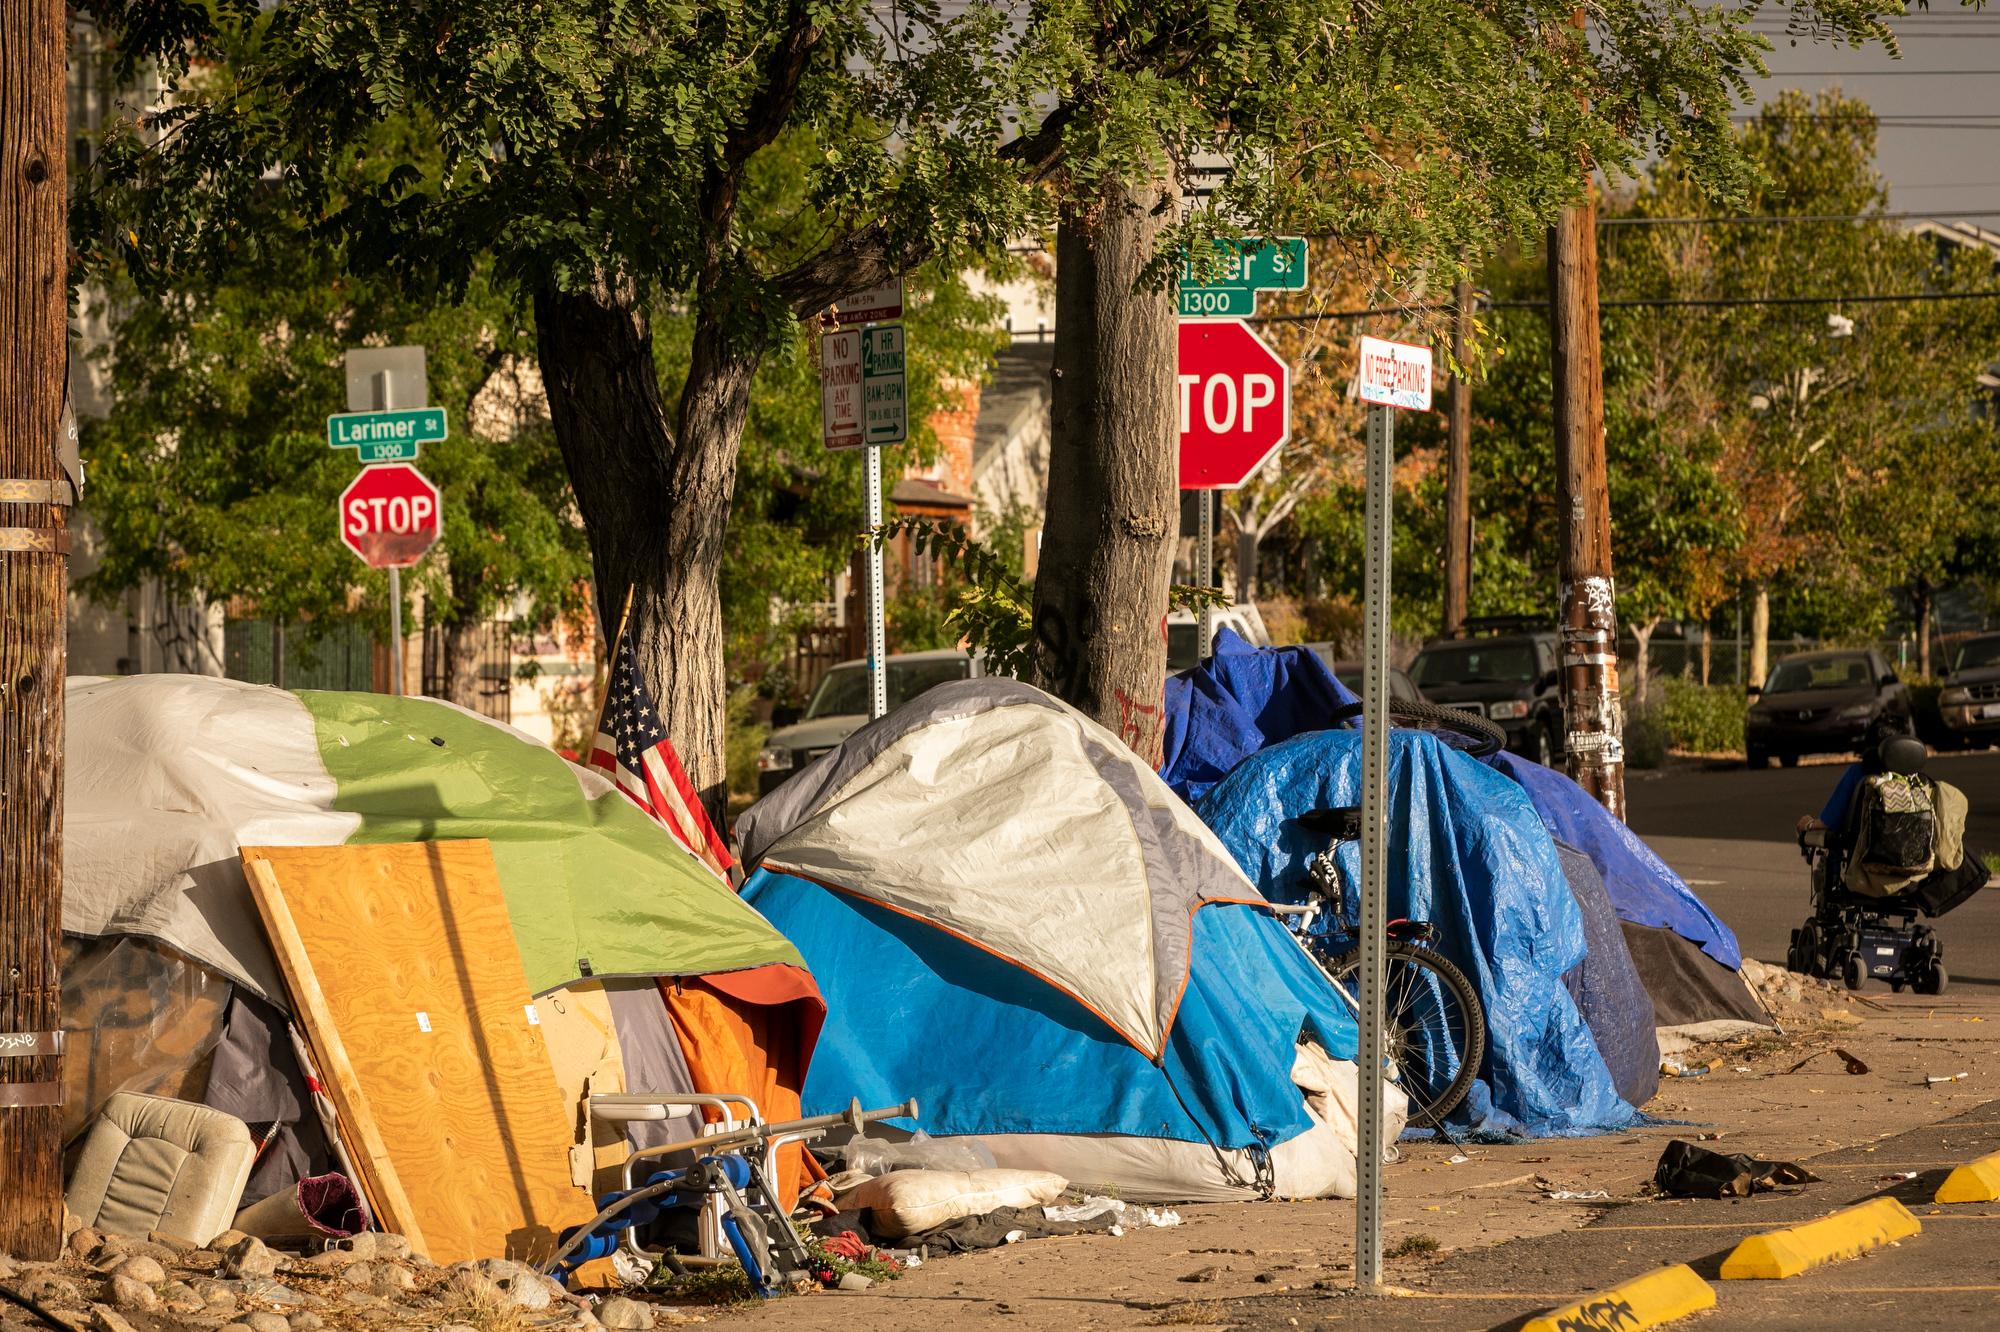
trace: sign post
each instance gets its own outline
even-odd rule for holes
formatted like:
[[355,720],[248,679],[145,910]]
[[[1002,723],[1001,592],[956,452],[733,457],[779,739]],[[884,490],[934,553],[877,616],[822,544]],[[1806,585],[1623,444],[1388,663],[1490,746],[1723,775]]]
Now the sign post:
[[1381,1163],[1386,1146],[1383,1098],[1385,1035],[1384,955],[1388,866],[1388,729],[1390,650],[1390,567],[1393,509],[1393,410],[1429,410],[1432,356],[1428,348],[1362,337],[1357,392],[1368,405],[1366,445],[1362,781],[1360,850],[1362,873],[1357,925],[1359,937],[1359,1035],[1357,1057],[1360,1099],[1357,1121],[1357,1196],[1354,1267],[1356,1288],[1366,1291],[1379,1287],[1382,1277]]
[[428,383],[425,347],[413,346],[350,349],[344,358],[349,412],[328,417],[328,443],[332,448],[355,448],[364,471],[344,490],[339,506],[342,540],[367,563],[388,570],[390,613],[390,681],[392,695],[405,694],[400,569],[415,563],[437,540],[441,507],[439,490],[412,466],[422,443],[443,441],[448,435],[445,411],[427,406]]
[[901,443],[907,438],[907,406],[902,282],[899,278],[855,294],[834,308],[835,331],[821,335],[822,424],[824,445],[829,449],[862,448],[866,451],[864,474],[864,522],[871,537],[866,546],[868,637],[867,659],[870,682],[870,717],[879,718],[887,712],[885,597],[882,545],[874,536],[883,523],[880,447]]
[[[1258,472],[1289,438],[1289,366],[1241,320],[1184,320],[1180,323],[1177,379],[1180,433],[1179,488],[1201,492],[1195,579],[1202,588],[1214,586],[1214,490],[1239,488]],[[1211,648],[1212,608],[1205,604],[1200,612],[1199,651],[1206,658]]]

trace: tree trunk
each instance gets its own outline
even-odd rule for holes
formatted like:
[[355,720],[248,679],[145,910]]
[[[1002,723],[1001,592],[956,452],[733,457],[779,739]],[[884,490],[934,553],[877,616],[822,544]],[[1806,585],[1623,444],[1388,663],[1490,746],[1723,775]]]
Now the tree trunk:
[[1932,676],[1931,626],[1934,604],[1934,587],[1927,578],[1920,576],[1913,582],[1911,590],[1914,610],[1918,653],[1918,675],[1928,681]]
[[1235,600],[1239,605],[1254,602],[1260,590],[1259,568],[1261,539],[1254,527],[1238,527],[1236,558],[1236,584]]
[[1700,633],[1699,656],[1700,683],[1703,688],[1709,687],[1711,683],[1712,651],[1712,632],[1705,623]]
[[1636,649],[1634,668],[1633,692],[1635,704],[1643,707],[1648,699],[1650,676],[1650,664],[1649,657],[1650,641],[1660,621],[1653,619],[1641,623],[1636,621],[1630,626],[1634,636]]
[[487,624],[477,616],[456,614],[442,624],[442,672],[444,687],[443,697],[451,702],[472,710],[480,710],[483,690],[480,668],[487,637]]
[[68,504],[56,451],[63,410],[67,358],[65,54],[67,11],[53,0],[0,0],[0,1033],[9,1043],[0,1053],[0,1252],[31,1260],[55,1259],[62,1243],[63,1193],[59,950],[61,934]]
[[1099,208],[1065,213],[1057,231],[1057,318],[1052,391],[1052,443],[1043,540],[1033,608],[1033,681],[1114,730],[1150,766],[1161,760],[1165,663],[1163,631],[1177,519],[1176,315],[1172,291],[1140,286],[1162,226],[1173,219],[1174,186],[1163,181],[1136,188],[1114,188]]
[[1767,584],[1760,582],[1754,585],[1751,624],[1751,638],[1747,684],[1760,687],[1764,684],[1768,668],[1769,650],[1769,592]]
[[588,294],[536,293],[539,356],[555,431],[590,539],[599,619],[613,633],[627,587],[636,589],[628,632],[660,715],[687,772],[718,828],[726,825],[725,721],[727,696],[719,583],[737,455],[757,358],[732,344],[707,317],[698,322],[688,377],[672,426],[660,390],[648,317],[630,293],[599,287]]

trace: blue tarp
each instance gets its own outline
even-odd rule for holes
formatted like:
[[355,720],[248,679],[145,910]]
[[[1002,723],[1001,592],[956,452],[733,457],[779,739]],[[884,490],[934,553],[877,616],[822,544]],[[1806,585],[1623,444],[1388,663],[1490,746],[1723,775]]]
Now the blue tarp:
[[1565,878],[1582,914],[1587,952],[1582,962],[1562,978],[1585,1019],[1622,1099],[1641,1107],[1657,1093],[1661,1068],[1653,1002],[1636,968],[1618,918],[1594,864],[1580,850],[1557,841],[1556,848]]
[[1201,665],[1166,681],[1163,778],[1185,800],[1194,805],[1240,761],[1267,747],[1305,731],[1324,729],[1332,710],[1358,701],[1312,650],[1303,647],[1255,649],[1228,627],[1217,632],[1211,657]]
[[[1390,816],[1399,834],[1390,843],[1389,916],[1429,921],[1440,929],[1440,950],[1473,979],[1487,1008],[1489,1050],[1475,1094],[1452,1117],[1453,1125],[1489,1137],[1576,1135],[1626,1128],[1640,1117],[1619,1095],[1609,1069],[1562,978],[1586,956],[1584,920],[1563,876],[1555,848],[1519,785],[1422,732],[1397,730],[1390,735]],[[1307,810],[1359,804],[1360,734],[1351,730],[1310,732],[1246,758],[1196,807],[1248,874],[1273,901],[1301,902],[1308,862],[1326,843],[1295,821]],[[1359,884],[1358,846],[1340,851],[1341,871],[1350,884]],[[1345,907],[1350,929],[1355,904],[1351,893]]]
[[[1214,655],[1200,666],[1167,680],[1165,758],[1160,772],[1171,787],[1192,805],[1249,755],[1300,734],[1325,728],[1331,711],[1356,699],[1307,648],[1255,649],[1226,628],[1217,635]],[[1733,934],[1647,845],[1565,775],[1505,752],[1488,761],[1524,787],[1551,836],[1584,852],[1593,862],[1620,917],[1632,923],[1672,929],[1733,971],[1741,965],[1741,951]]]
[[1549,835],[1582,851],[1597,868],[1619,917],[1635,924],[1666,928],[1696,944],[1714,960],[1733,971],[1741,967],[1742,955],[1734,934],[1640,838],[1567,776],[1524,758],[1504,752],[1487,761],[1523,786]]
[[1291,1075],[1296,1039],[1308,1027],[1335,1059],[1353,1059],[1357,1032],[1350,1008],[1269,913],[1252,906],[1212,903],[1195,911],[1191,976],[1158,1067],[1088,1010],[1039,978],[933,926],[797,878],[759,870],[745,885],[744,897],[801,949],[828,1007],[803,1094],[804,1114],[835,1113],[857,1098],[865,1105],[892,1104],[913,1096],[921,1103],[923,1129],[938,1135],[1014,1133],[1119,1134],[1209,1143],[1223,1149],[1270,1147],[1312,1126]]

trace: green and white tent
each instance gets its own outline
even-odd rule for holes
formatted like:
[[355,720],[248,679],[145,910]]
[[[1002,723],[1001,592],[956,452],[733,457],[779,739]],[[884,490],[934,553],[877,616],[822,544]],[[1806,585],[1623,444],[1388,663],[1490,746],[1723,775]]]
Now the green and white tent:
[[[570,763],[527,735],[444,702],[345,692],[287,691],[204,677],[152,675],[117,679],[73,679],[68,685],[63,984],[65,1132],[80,1133],[113,1092],[131,1089],[205,1103],[253,1125],[262,1145],[243,1204],[337,1165],[339,1126],[303,1076],[286,993],[241,868],[240,847],[487,839],[559,1088],[600,1171],[614,1169],[623,1152],[579,1111],[591,1091],[750,1091],[765,1105],[800,1086],[824,1006],[792,944],[605,778]],[[626,1125],[629,1146],[654,1145],[694,1131],[692,1123]],[[694,1025],[705,1014],[721,1024],[719,1040]]]
[[442,701],[345,692],[287,691],[202,676],[151,675],[116,679],[75,679],[69,684],[63,927],[74,937],[129,936],[158,941],[283,1007],[284,993],[237,858],[242,845],[322,845],[475,838],[489,839],[530,986],[539,994],[579,979],[704,974],[802,962],[794,947],[608,781],[575,765],[521,732]]

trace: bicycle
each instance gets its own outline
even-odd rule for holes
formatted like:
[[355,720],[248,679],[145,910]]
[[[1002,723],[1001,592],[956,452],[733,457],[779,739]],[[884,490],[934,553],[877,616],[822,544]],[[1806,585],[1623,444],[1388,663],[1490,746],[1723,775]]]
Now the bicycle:
[[[1435,1128],[1464,1100],[1483,1060],[1486,1041],[1484,1009],[1474,984],[1434,948],[1440,935],[1430,923],[1398,919],[1388,923],[1384,955],[1385,1056],[1392,1060],[1409,1103],[1409,1126]],[[1306,904],[1277,907],[1315,964],[1358,1006],[1359,941],[1344,926],[1345,886],[1336,858],[1342,842],[1359,840],[1360,812],[1356,806],[1310,810],[1298,818],[1302,827],[1328,837],[1328,845],[1308,863]],[[1447,727],[1468,740],[1467,752],[1477,758],[1496,751],[1504,744],[1504,733],[1481,718],[1430,705],[1401,704],[1392,709],[1392,717]],[[1315,932],[1311,927],[1323,909],[1332,923],[1330,932]],[[1358,714],[1358,704],[1335,712],[1336,722]]]

